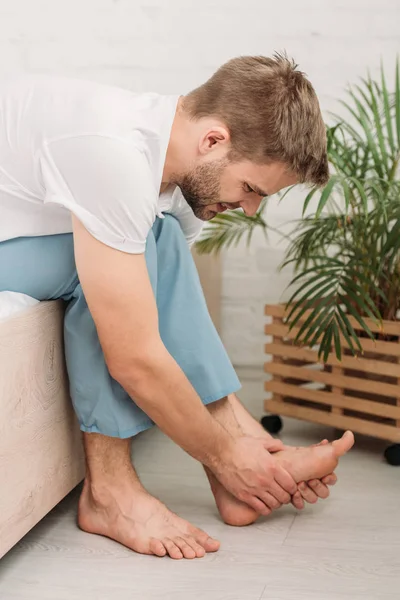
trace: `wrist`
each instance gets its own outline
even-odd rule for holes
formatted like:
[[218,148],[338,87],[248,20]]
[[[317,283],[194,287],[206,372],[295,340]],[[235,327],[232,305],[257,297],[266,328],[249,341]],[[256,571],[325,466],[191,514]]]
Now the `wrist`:
[[211,450],[206,458],[205,466],[209,467],[214,472],[219,472],[228,467],[232,461],[233,451],[235,443],[235,438],[231,435],[221,426],[213,444]]

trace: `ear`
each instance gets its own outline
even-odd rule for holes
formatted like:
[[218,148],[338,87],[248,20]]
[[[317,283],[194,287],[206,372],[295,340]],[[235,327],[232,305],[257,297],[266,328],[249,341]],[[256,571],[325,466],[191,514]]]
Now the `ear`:
[[207,154],[210,152],[214,152],[218,149],[222,149],[222,147],[230,143],[230,136],[229,132],[227,128],[222,126],[215,126],[211,128],[204,131],[201,135],[199,142],[199,153],[203,155]]

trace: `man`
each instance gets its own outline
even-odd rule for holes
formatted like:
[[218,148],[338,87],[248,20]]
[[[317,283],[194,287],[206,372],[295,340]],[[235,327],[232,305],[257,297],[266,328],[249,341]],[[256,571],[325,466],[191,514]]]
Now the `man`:
[[243,526],[291,501],[298,508],[328,494],[327,484],[334,484],[337,459],[354,443],[350,432],[339,441],[307,449],[291,449],[267,435],[242,406],[234,394],[241,386],[209,317],[189,249],[205,222],[223,210],[241,208],[249,215],[255,214],[263,197],[298,182],[322,185],[328,180],[325,129],[313,87],[286,57],[239,57],[222,66],[210,80],[186,96],[137,95],[127,90],[72,78],[30,75],[11,77],[0,85],[1,128],[0,145],[0,289],[26,293],[40,300],[63,298],[67,303],[65,319],[65,349],[72,401],[83,432],[87,471],[79,508],[78,523],[83,530],[111,537],[138,552],[176,558],[195,558],[218,549],[220,543],[172,513],[143,488],[131,464],[130,438],[156,423],[168,436],[204,465],[221,515],[227,523]]

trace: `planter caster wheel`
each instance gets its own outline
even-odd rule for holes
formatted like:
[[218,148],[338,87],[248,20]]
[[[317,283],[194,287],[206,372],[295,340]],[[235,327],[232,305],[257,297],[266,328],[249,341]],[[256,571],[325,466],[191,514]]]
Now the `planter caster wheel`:
[[262,426],[270,433],[272,434],[276,434],[277,433],[282,429],[283,425],[282,419],[277,415],[269,415],[262,417],[261,422]]
[[384,455],[386,460],[390,465],[395,466],[400,466],[400,444],[395,444],[390,446],[385,450]]

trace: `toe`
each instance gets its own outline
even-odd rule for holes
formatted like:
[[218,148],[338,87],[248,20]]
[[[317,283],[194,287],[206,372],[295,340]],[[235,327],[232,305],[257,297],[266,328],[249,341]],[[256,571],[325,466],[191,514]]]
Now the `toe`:
[[220,546],[220,542],[212,538],[205,533],[200,530],[192,534],[194,538],[199,545],[203,547],[206,552],[215,552],[219,550]]
[[327,486],[319,480],[317,479],[313,479],[308,482],[309,487],[314,491],[316,495],[320,498],[326,499],[329,495],[329,490]]
[[177,545],[176,545],[172,539],[168,538],[164,538],[162,541],[170,557],[174,559],[182,559],[183,555],[181,551]]
[[182,554],[185,559],[192,559],[196,558],[196,553],[195,551],[188,543],[183,537],[177,536],[173,538],[173,540],[175,544],[180,550]]
[[182,536],[190,547],[193,549],[197,558],[201,558],[204,557],[206,552],[204,548],[199,544],[196,541],[192,536]]
[[335,451],[336,456],[338,457],[342,456],[351,449],[354,444],[354,434],[350,431],[346,431],[342,437],[338,440],[332,441],[332,445]]
[[150,552],[157,556],[162,557],[166,555],[167,551],[161,541],[156,539],[151,539],[149,545]]
[[313,444],[312,447],[314,447],[326,445],[329,443],[328,439],[322,439],[324,440],[320,440],[322,441],[316,444]]
[[210,537],[209,536],[207,540],[205,543],[204,547],[207,553],[208,552],[216,552],[219,550],[220,546],[220,542],[217,540]]

